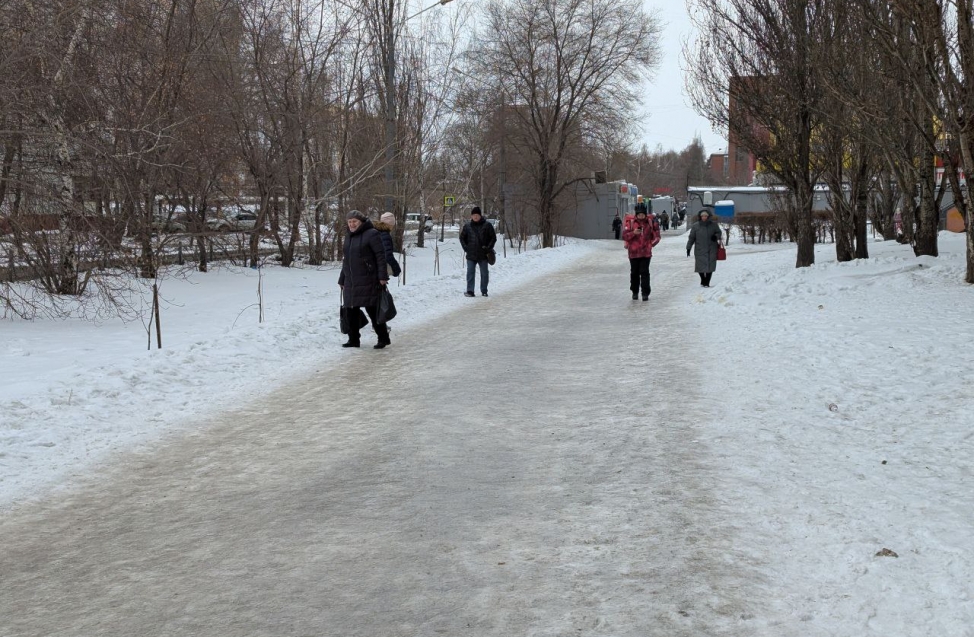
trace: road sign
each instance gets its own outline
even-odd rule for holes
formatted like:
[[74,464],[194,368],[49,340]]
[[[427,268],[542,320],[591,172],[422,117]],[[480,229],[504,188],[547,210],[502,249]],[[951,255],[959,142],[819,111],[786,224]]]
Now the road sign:
[[448,207],[446,208],[453,207],[455,204],[455,197],[453,196],[445,196],[444,199],[444,207]]

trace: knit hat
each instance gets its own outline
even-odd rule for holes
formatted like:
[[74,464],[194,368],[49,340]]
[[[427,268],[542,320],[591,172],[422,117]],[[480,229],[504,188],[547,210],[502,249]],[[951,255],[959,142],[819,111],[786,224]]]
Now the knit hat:
[[347,214],[346,219],[349,220],[356,219],[362,222],[367,221],[367,216],[361,212],[357,210],[352,210]]
[[380,217],[381,222],[391,226],[396,226],[396,218],[394,214],[390,212],[384,212]]
[[649,216],[647,210],[645,206],[639,207],[641,206],[636,206],[635,210],[635,214],[636,216],[641,215],[645,215]]
[[707,215],[708,217],[710,216],[710,212],[707,210],[705,209],[701,211],[698,216],[703,217],[701,216]]
[[471,216],[476,214],[477,215],[483,215],[479,206],[475,206],[470,212]]

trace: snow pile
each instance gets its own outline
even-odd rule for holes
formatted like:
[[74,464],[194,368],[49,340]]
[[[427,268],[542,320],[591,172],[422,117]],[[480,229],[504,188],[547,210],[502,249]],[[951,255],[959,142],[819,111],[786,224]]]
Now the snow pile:
[[964,283],[964,237],[943,234],[940,258],[915,258],[909,247],[891,243],[870,243],[871,260],[835,264],[832,246],[818,246],[815,267],[794,269],[794,246],[728,246],[729,258],[714,275],[714,288],[691,295],[688,311],[694,316],[691,344],[705,343],[707,383],[720,402],[719,415],[705,442],[723,455],[722,505],[754,546],[774,547],[775,562],[767,565],[769,598],[780,588],[779,611],[809,623],[809,635],[972,635],[970,621],[974,613],[974,488],[974,382],[974,359],[969,352],[974,336],[974,288]]

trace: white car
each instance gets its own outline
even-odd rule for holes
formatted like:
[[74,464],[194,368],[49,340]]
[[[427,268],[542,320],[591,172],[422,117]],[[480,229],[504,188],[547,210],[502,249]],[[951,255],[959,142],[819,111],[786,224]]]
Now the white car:
[[251,231],[256,227],[257,215],[251,212],[242,211],[233,216],[233,219],[236,229],[244,231]]
[[221,216],[215,215],[206,218],[204,223],[208,231],[217,231],[222,232],[230,230],[232,227],[229,221]]
[[207,218],[206,223],[207,230],[218,232],[228,232],[232,230],[241,230],[247,232],[252,231],[257,224],[257,214],[244,210],[240,210],[235,212],[230,211],[225,213]]

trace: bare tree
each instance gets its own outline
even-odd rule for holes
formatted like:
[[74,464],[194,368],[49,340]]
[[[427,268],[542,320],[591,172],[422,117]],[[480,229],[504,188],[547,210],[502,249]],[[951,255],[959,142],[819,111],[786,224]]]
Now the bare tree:
[[595,131],[611,128],[624,129],[635,121],[637,79],[655,67],[659,60],[658,37],[661,31],[658,21],[646,12],[640,0],[551,0],[541,3],[528,0],[491,0],[485,8],[489,37],[476,42],[468,60],[473,75],[491,79],[513,98],[511,110],[518,123],[515,129],[524,134],[522,144],[531,159],[543,247],[553,247],[557,214],[556,199],[578,176],[563,173],[571,151],[583,146],[591,146]]
[[689,4],[700,32],[695,48],[684,51],[688,66],[687,86],[696,109],[716,127],[724,127],[758,157],[763,167],[788,188],[792,198],[790,225],[797,245],[796,267],[813,265],[815,236],[812,220],[814,188],[821,171],[820,157],[813,152],[814,133],[822,124],[824,91],[816,64],[819,58],[821,24],[830,18],[823,0],[691,0]]
[[[969,172],[974,164],[974,26],[974,2],[970,0],[901,0],[888,2],[859,0],[859,4],[877,32],[877,41],[882,44],[890,59],[900,69],[914,72],[906,74],[918,96],[917,102],[926,108],[921,129],[926,142],[920,166],[936,152],[944,159],[945,171],[940,187],[941,196],[946,182],[950,183],[956,206],[967,219],[967,264],[965,280],[974,284],[974,225],[966,192],[959,175],[965,166]],[[928,186],[921,195],[921,213],[914,245],[917,254],[937,255],[936,232],[939,227],[940,201],[933,201],[933,180],[924,172]],[[913,43],[914,56],[910,56],[905,46],[894,46],[905,41]]]

